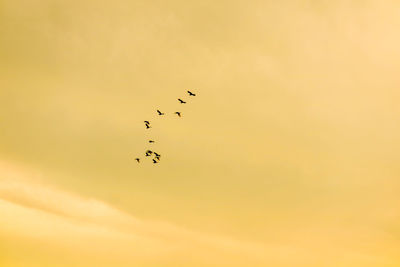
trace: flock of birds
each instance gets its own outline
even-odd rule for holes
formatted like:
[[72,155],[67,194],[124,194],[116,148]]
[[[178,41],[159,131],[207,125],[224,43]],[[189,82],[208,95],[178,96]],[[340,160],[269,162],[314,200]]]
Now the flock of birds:
[[[154,156],[152,159],[153,164],[157,164],[160,160],[161,159],[161,155],[154,151],[148,149],[148,150],[145,151],[145,157],[149,157]],[[151,125],[151,123],[149,121],[145,120],[144,122],[146,129],[148,129],[152,128]],[[192,97],[196,96],[196,94],[190,91],[187,91],[187,92],[191,98]],[[177,111],[173,113],[175,114],[179,117],[181,117],[183,112]],[[180,98],[176,99],[181,103],[179,104],[185,104],[188,103]],[[157,113],[159,116],[163,116],[166,114],[157,109]],[[138,157],[134,159],[140,164],[141,158]],[[147,141],[151,144],[156,142],[153,140],[152,140]]]

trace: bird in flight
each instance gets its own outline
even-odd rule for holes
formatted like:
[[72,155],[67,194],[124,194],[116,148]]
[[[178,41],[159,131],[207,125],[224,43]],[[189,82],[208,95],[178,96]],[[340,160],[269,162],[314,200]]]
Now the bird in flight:
[[[145,150],[145,156],[150,158],[154,164],[160,163],[161,155],[156,152],[154,152],[150,150]],[[150,121],[144,120],[144,123],[146,127],[146,129],[148,129],[152,128]],[[188,96],[189,94],[189,99],[196,96],[196,93],[195,93],[191,91],[187,90]],[[179,117],[183,117],[183,113],[181,111],[177,111],[173,113]],[[157,109],[157,111],[156,109],[157,115],[162,116],[167,114]],[[143,159],[143,163],[145,161],[142,154],[141,158],[135,158],[135,159],[139,164]],[[177,98],[180,104],[186,104],[187,102],[181,98]],[[152,144],[156,142],[155,141],[147,138],[148,142],[148,143]],[[187,98],[187,94],[186,97],[184,95],[183,97]],[[186,113],[185,116],[187,116]]]

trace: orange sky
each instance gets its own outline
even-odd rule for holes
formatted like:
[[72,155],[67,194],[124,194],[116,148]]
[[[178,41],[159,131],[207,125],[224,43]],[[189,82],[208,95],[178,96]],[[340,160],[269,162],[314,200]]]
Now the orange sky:
[[[400,139],[398,73],[400,62],[398,29],[400,25],[400,4],[396,1],[305,1],[130,1],[2,0],[0,14],[2,29],[0,40],[0,267],[88,266],[180,266],[400,266],[398,167]],[[156,166],[147,161],[137,165],[133,158],[143,155],[148,138],[156,139],[154,148],[162,154],[162,161]],[[145,131],[143,124],[145,118],[154,122],[151,131]],[[187,88],[197,93],[195,99],[185,96]],[[160,119],[155,112],[156,108],[166,112],[166,117]],[[175,100],[178,96],[189,101],[184,107]],[[169,116],[178,109],[183,112],[183,117]]]

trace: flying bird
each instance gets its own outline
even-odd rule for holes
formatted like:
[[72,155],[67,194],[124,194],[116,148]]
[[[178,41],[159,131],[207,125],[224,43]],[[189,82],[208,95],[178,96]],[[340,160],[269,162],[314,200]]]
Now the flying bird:
[[[159,163],[161,156],[161,155],[156,152],[154,152],[150,150],[146,150],[145,152],[145,156],[148,157],[153,155],[154,153],[154,158],[151,158],[154,164]],[[152,128],[149,121],[145,120],[144,122],[146,127],[146,129],[148,129]],[[187,92],[191,98],[191,96],[196,96],[196,94],[188,90],[187,89]],[[182,117],[182,113],[183,112],[177,111],[173,113],[179,116],[177,117]],[[160,117],[161,116],[166,114],[157,109],[157,113]],[[177,100],[182,104],[186,104],[187,102],[179,98]],[[135,159],[138,163],[142,162],[140,158],[135,158]],[[148,140],[149,143],[155,143],[155,141],[153,140]]]

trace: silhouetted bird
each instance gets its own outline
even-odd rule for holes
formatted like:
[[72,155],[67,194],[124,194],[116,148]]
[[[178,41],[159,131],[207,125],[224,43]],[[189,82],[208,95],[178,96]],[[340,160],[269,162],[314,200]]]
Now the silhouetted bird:
[[155,141],[153,140],[149,140],[149,143],[155,143]]
[[154,158],[153,161],[154,164],[158,163]]
[[160,160],[160,156],[156,156],[155,158],[159,161]]
[[189,91],[186,92],[188,92],[190,96],[195,96],[197,95]]
[[150,122],[148,121],[144,121],[145,124],[150,124]]
[[158,115],[165,115],[165,113],[163,113],[159,110],[157,110]]
[[186,102],[181,99],[178,99],[178,100],[181,104],[185,104]]
[[153,152],[149,150],[147,150],[145,154],[146,156],[150,156]]
[[136,158],[135,160],[139,163],[140,163],[140,158]]
[[150,124],[144,124],[146,125],[146,129],[152,128],[148,125]]
[[156,157],[160,157],[161,155],[155,152],[152,153],[154,153]]
[[175,114],[177,114],[180,118],[181,116],[181,112],[175,112]]

